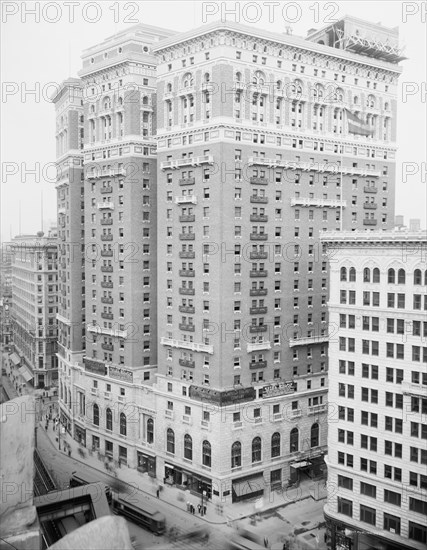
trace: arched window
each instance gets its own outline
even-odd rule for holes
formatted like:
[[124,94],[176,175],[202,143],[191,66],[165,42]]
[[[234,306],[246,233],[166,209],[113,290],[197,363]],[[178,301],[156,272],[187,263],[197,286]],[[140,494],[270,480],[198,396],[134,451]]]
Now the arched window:
[[241,443],[239,442],[235,442],[232,444],[231,451],[231,467],[233,468],[240,467],[241,465]]
[[406,280],[406,275],[405,270],[401,268],[401,269],[398,270],[398,279],[397,277],[398,284],[405,284]]
[[93,424],[97,426],[99,426],[99,420],[100,422],[99,415],[99,406],[95,403],[93,406]]
[[148,96],[144,96],[143,99],[142,103],[144,104],[142,105],[148,105],[149,101]]
[[395,273],[394,269],[390,268],[388,271],[388,283],[390,284],[394,284],[395,282]]
[[189,434],[185,434],[184,439],[184,458],[189,459],[187,460],[192,460],[193,452],[192,439],[190,435]]
[[373,95],[369,95],[366,102],[366,106],[370,108],[375,108],[376,104],[376,101],[374,96]]
[[206,82],[206,83],[210,81],[210,77],[209,73],[205,73],[204,76],[204,82]]
[[280,433],[276,432],[272,434],[271,441],[271,458],[280,456],[280,450],[281,438]]
[[202,464],[208,467],[211,467],[211,455],[212,457],[211,450],[211,445],[208,440],[204,440],[202,444]]
[[416,269],[414,272],[414,277],[413,284],[416,285],[421,285],[422,283],[422,276],[421,271],[420,269]]
[[315,447],[319,446],[319,425],[318,423],[314,423],[311,428],[311,436],[310,445],[311,447]]
[[110,408],[107,408],[106,411],[106,429],[112,431],[113,427],[112,414],[112,412]]
[[290,453],[298,451],[299,445],[299,433],[297,428],[293,428],[290,433]]
[[354,96],[353,101],[354,105],[358,105],[359,100],[358,96]]
[[385,102],[384,106],[384,110],[387,111],[389,110],[389,103],[387,102]]
[[265,81],[265,76],[263,72],[261,71],[256,71],[253,77],[253,84],[264,85]]
[[259,437],[255,437],[252,441],[252,463],[261,461],[261,438]]
[[242,74],[240,72],[236,72],[236,73],[235,77],[237,82],[241,82],[242,80]]
[[184,75],[183,79],[183,83],[184,87],[189,87],[193,86],[194,82],[193,78],[191,74],[192,73],[188,73]]
[[121,413],[120,414],[120,434],[126,436],[127,434],[127,421],[126,416],[123,412]]
[[175,438],[174,431],[170,428],[168,428],[167,431],[167,452],[172,453],[170,454],[175,454]]
[[106,110],[111,108],[111,99],[109,97],[105,97],[104,99],[103,106],[104,104],[104,109]]
[[345,267],[341,267],[340,274],[340,281],[347,281],[347,269]]
[[152,418],[149,418],[147,421],[147,443],[151,443],[150,444],[154,442],[154,422]]
[[277,90],[281,90],[282,88],[282,82],[283,81],[279,80],[276,82],[276,86]]
[[92,104],[90,109],[91,113],[94,113],[95,111],[95,106]]
[[380,283],[380,270],[378,268],[374,268],[373,271],[373,283]]
[[370,282],[370,269],[368,268],[364,268],[363,275],[363,281],[366,282]]
[[167,85],[167,92],[172,92],[172,85],[173,84],[169,83]]
[[355,282],[356,280],[356,271],[354,267],[351,267],[349,270],[349,281],[351,282]]

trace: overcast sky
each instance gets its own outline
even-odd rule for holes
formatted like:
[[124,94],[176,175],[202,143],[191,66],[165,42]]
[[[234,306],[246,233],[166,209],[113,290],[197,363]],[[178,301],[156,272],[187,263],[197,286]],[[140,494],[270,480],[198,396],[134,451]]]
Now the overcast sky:
[[[145,23],[179,31],[183,31],[223,18],[235,22],[235,17],[224,12],[236,3],[194,1],[148,2],[74,2],[74,22],[68,2],[10,2],[3,0],[1,4],[2,12],[1,54],[2,72],[2,108],[1,138],[2,169],[1,208],[1,240],[7,240],[19,232],[19,203],[21,203],[21,233],[31,233],[41,229],[41,194],[43,193],[45,232],[50,221],[56,221],[56,193],[53,181],[55,172],[49,164],[55,162],[55,118],[54,105],[48,101],[48,94],[54,90],[52,83],[59,83],[70,76],[76,76],[81,64],[80,56],[83,49],[94,45],[111,35],[137,23]],[[422,227],[426,227],[426,177],[425,173],[426,123],[425,83],[426,79],[426,23],[416,2],[379,1],[375,2],[240,2],[238,8],[239,22],[283,33],[286,26],[291,25],[295,35],[305,36],[309,28],[320,28],[328,22],[325,18],[338,19],[347,14],[359,17],[389,27],[399,27],[401,45],[405,47],[405,54],[409,59],[403,62],[398,104],[398,148],[396,190],[396,214],[403,214],[406,218],[422,218]],[[408,83],[414,93],[404,100],[402,92]],[[39,22],[29,12],[38,3]],[[36,169],[37,175],[25,171],[25,166],[27,171]],[[27,93],[35,88],[37,95]],[[405,176],[408,170],[416,173]]]

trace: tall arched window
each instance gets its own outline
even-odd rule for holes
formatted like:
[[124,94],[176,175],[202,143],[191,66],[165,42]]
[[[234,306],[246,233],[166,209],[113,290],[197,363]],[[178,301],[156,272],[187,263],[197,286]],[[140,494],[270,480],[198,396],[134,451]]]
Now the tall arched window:
[[271,438],[271,458],[280,456],[280,451],[281,437],[279,432],[274,432]]
[[99,413],[99,406],[95,403],[93,406],[93,424],[97,426],[99,426],[99,420],[100,422]]
[[314,423],[311,427],[311,447],[315,447],[319,446],[319,425],[318,423]]
[[170,428],[168,428],[167,431],[167,452],[172,453],[170,454],[175,454],[175,438],[174,431]]
[[110,408],[107,408],[106,411],[106,429],[112,431],[113,427],[112,412]]
[[192,460],[193,451],[192,448],[192,439],[190,435],[189,434],[185,434],[184,439],[184,458],[189,459],[187,460]]
[[388,271],[388,283],[390,284],[394,284],[395,282],[395,273],[394,269],[390,268]]
[[356,280],[356,271],[354,267],[351,267],[349,270],[349,281],[351,282],[355,282]]
[[290,453],[298,451],[299,443],[299,433],[297,428],[293,428],[290,433]]
[[121,413],[120,414],[120,434],[126,436],[127,434],[127,421],[126,416],[123,412]]
[[147,421],[147,443],[151,443],[150,444],[154,442],[154,420],[151,418],[150,417]]
[[242,74],[239,72],[237,72],[235,76],[237,82],[241,82],[242,80]]
[[210,77],[209,73],[205,73],[204,76],[204,82],[207,83],[210,81]]
[[347,281],[347,269],[345,267],[341,267],[340,272],[340,281]]
[[241,443],[239,442],[235,442],[232,444],[231,451],[231,467],[233,468],[240,467],[241,465]]
[[370,269],[368,268],[364,268],[363,275],[363,281],[366,282],[370,282]]
[[420,269],[416,269],[414,272],[413,283],[415,285],[421,285],[422,283],[422,276],[421,271]]
[[252,463],[261,461],[261,438],[259,437],[255,437],[252,441]]
[[209,441],[205,440],[204,440],[202,444],[202,464],[208,467],[211,467],[211,445]]
[[373,283],[380,283],[380,270],[378,268],[374,268],[373,271]]
[[398,270],[398,276],[397,278],[398,284],[405,284],[406,280],[406,275],[405,270],[401,268],[401,269]]
[[144,104],[142,105],[148,105],[149,101],[148,96],[144,96],[143,99],[142,103]]

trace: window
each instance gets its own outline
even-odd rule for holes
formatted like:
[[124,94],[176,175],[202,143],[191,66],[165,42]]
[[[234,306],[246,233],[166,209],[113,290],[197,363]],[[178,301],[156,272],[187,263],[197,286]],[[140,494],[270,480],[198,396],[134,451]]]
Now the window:
[[241,443],[239,442],[234,442],[231,448],[231,466],[232,468],[236,468],[241,466]]
[[422,543],[425,544],[427,543],[427,527],[424,525],[419,524],[411,521],[408,522],[409,530],[408,538]]
[[193,453],[192,446],[192,439],[190,435],[189,434],[185,434],[184,439],[184,458],[188,460],[192,460]]
[[127,422],[126,415],[122,412],[120,415],[120,435],[126,436],[127,434]]
[[112,412],[110,408],[107,408],[106,411],[106,429],[112,431]]
[[311,447],[315,447],[319,446],[319,425],[318,423],[314,423],[311,427],[311,434],[310,445]]
[[211,459],[212,455],[211,450],[211,445],[208,440],[204,440],[202,444],[202,463],[204,466],[211,467]]
[[401,522],[400,518],[389,514],[384,512],[383,516],[384,520],[383,527],[384,530],[389,531],[395,534],[400,535],[400,522]]
[[252,463],[259,462],[261,461],[261,438],[259,437],[255,437],[252,441]]
[[360,507],[360,521],[367,523],[371,525],[376,525],[376,510],[367,506],[361,504]]
[[400,507],[401,505],[401,494],[396,492],[385,489],[384,490],[384,502],[386,502],[394,505]]
[[272,435],[271,442],[271,456],[272,458],[280,456],[280,450],[281,438],[280,433],[277,432]]
[[360,482],[360,494],[368,496],[375,499],[376,497],[376,486],[364,482]]
[[293,428],[290,433],[290,452],[292,453],[298,451],[299,443],[299,433],[297,428]]
[[337,499],[337,509],[338,513],[345,515],[349,517],[352,517],[353,509],[353,502],[347,499],[346,499],[339,497]]
[[149,418],[147,421],[147,443],[151,444],[154,440],[154,422],[152,418]]
[[167,428],[167,447],[166,449],[168,453],[175,454],[175,436],[174,432],[171,428]]
[[95,403],[93,406],[93,423],[94,425],[99,426],[99,406]]

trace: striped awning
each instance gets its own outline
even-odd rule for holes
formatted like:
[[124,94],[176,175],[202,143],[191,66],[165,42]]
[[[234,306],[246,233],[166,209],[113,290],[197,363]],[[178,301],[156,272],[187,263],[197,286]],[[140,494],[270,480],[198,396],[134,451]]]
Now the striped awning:
[[12,353],[10,356],[10,360],[12,361],[14,365],[18,365],[21,361],[21,360],[17,353]]
[[27,367],[23,366],[22,365],[19,369],[20,374],[22,375],[27,382],[35,377],[33,375]]

